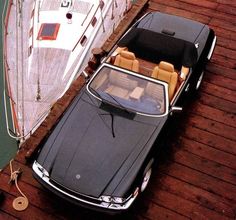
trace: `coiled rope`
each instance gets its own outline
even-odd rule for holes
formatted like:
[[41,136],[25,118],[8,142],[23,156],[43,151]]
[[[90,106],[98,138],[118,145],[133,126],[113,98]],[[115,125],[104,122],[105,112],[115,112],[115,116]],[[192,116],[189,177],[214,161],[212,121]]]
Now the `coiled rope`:
[[22,211],[26,209],[27,208],[29,203],[28,199],[25,195],[21,190],[18,185],[18,177],[21,173],[20,169],[13,171],[13,166],[12,164],[13,160],[11,160],[10,163],[10,170],[11,174],[9,183],[14,182],[17,189],[21,195],[21,196],[18,197],[13,200],[13,204],[12,204],[14,209],[18,211]]

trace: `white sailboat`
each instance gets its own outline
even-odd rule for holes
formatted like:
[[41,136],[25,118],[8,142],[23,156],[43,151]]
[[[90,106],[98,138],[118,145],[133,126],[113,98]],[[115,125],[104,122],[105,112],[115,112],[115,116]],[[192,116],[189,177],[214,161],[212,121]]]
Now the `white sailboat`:
[[11,103],[11,107],[14,125],[15,135],[9,134],[22,140],[28,137],[39,125],[48,113],[53,103],[64,94],[74,79],[82,72],[91,56],[91,49],[95,47],[100,47],[113,31],[123,17],[125,13],[131,6],[131,2],[122,0],[15,0],[11,0],[8,6],[8,13],[6,19],[5,46],[5,53],[6,77],[8,93]]

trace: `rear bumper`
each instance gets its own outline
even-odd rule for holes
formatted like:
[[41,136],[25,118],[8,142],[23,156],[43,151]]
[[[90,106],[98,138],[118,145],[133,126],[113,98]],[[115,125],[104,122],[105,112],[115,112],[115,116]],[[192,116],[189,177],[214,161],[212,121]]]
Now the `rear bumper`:
[[49,175],[47,175],[47,171],[43,171],[44,169],[40,164],[35,161],[32,168],[33,168],[33,176],[46,188],[58,196],[68,201],[85,208],[91,209],[96,211],[108,213],[113,214],[119,213],[127,210],[133,203],[138,195],[139,190],[137,187],[134,193],[132,194],[126,199],[122,203],[106,202],[101,199],[101,197],[97,198],[93,198],[85,195],[75,195],[66,191],[54,184],[50,180]]

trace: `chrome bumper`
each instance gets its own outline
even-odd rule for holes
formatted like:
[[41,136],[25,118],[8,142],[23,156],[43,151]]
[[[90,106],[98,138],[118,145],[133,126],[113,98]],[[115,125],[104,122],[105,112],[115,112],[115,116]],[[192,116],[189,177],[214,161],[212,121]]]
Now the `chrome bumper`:
[[121,203],[116,203],[111,201],[107,202],[103,200],[104,199],[102,198],[106,196],[101,196],[98,198],[94,198],[84,195],[81,196],[85,197],[90,198],[97,201],[98,203],[91,202],[87,200],[83,199],[64,191],[58,187],[53,184],[50,180],[48,172],[36,161],[35,161],[32,168],[35,173],[42,181],[55,190],[68,198],[69,198],[82,204],[85,204],[89,206],[105,209],[117,211],[127,210],[132,204],[138,195],[139,193],[139,188],[135,188],[137,189],[126,199]]

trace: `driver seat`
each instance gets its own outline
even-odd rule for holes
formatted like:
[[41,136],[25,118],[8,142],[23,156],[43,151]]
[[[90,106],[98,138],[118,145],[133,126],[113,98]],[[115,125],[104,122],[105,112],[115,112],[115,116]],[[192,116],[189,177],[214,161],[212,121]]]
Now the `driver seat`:
[[153,69],[152,76],[152,77],[163,81],[168,83],[168,87],[169,99],[171,101],[174,95],[177,85],[178,79],[178,75],[174,70],[174,66],[170,63],[162,61],[161,61],[158,68],[158,66],[157,66]]
[[128,51],[122,50],[116,57],[114,64],[115,65],[116,65],[123,68],[137,72],[139,72],[139,62],[136,58],[134,53]]

